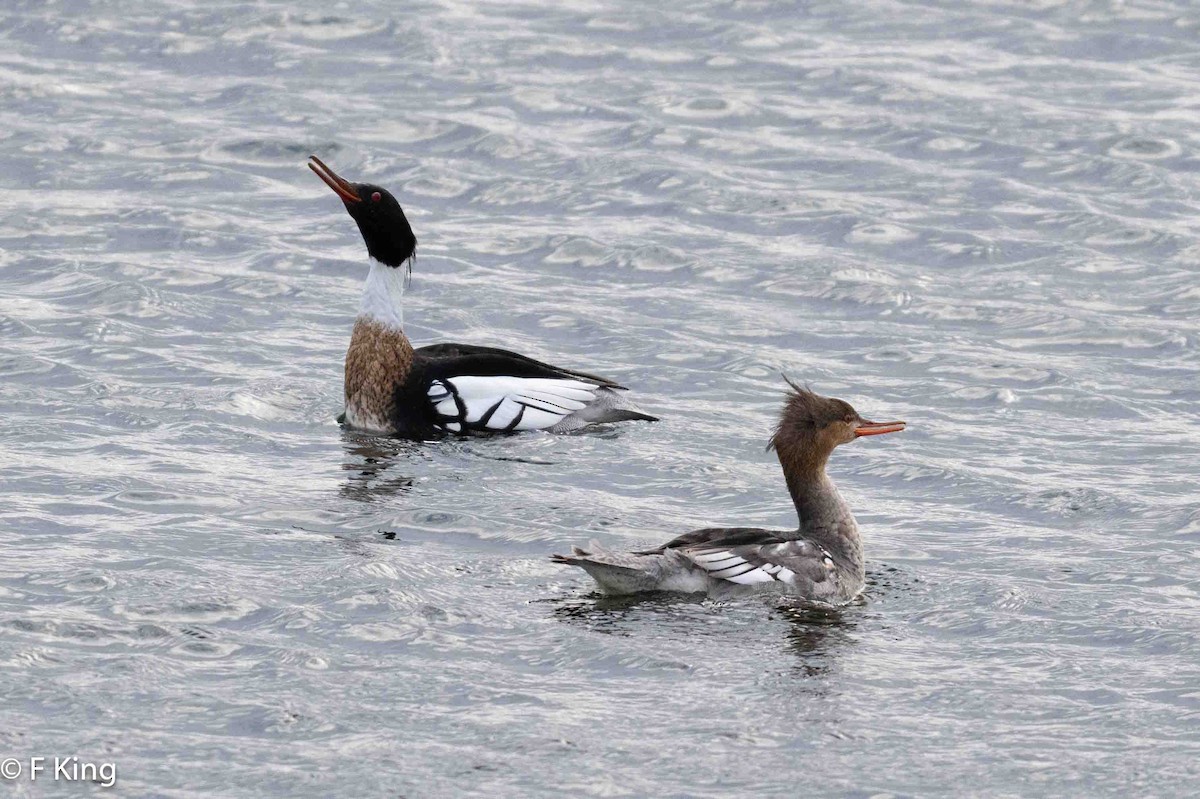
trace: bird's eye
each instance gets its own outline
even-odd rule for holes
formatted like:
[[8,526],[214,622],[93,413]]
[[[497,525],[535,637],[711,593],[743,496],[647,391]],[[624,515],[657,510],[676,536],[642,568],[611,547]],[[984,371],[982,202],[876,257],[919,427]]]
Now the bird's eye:
[[377,191],[371,195],[372,202],[379,202],[381,199],[381,193]]
[[849,414],[849,413],[844,416],[843,421],[850,423],[856,420],[854,414]]

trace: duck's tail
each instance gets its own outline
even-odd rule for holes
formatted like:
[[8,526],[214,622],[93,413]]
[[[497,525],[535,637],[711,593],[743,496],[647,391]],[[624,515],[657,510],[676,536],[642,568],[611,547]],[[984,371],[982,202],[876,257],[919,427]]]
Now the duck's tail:
[[626,397],[626,389],[603,386],[596,393],[596,398],[583,408],[565,417],[552,428],[552,432],[568,432],[592,424],[599,424],[629,421],[659,421],[658,417],[646,413]]
[[671,568],[675,559],[663,554],[639,554],[606,550],[594,541],[585,548],[574,546],[570,555],[550,555],[553,562],[582,568],[594,579],[602,592],[610,594],[628,594],[659,590],[705,590],[702,582],[695,586],[675,587]]

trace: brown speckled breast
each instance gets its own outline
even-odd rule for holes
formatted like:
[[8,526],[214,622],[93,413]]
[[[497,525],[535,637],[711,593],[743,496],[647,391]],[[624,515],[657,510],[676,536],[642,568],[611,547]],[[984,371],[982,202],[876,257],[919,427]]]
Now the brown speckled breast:
[[394,403],[397,385],[406,378],[413,364],[414,350],[402,331],[381,324],[373,320],[359,317],[355,323],[345,362],[345,383],[346,423],[355,428],[383,432],[393,432]]

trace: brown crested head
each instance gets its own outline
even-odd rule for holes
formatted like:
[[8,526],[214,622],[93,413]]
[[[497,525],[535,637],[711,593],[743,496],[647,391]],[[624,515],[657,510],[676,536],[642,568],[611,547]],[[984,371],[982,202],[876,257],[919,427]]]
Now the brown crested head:
[[793,390],[788,395],[777,427],[768,446],[776,450],[786,469],[790,465],[798,469],[821,467],[835,447],[861,437],[901,431],[905,429],[904,421],[874,422],[865,419],[848,403],[841,399],[824,397],[785,378]]

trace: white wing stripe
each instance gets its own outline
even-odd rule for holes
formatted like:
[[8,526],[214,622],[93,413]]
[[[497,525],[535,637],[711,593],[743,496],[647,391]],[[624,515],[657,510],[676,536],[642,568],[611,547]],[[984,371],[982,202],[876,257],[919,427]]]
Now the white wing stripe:
[[757,569],[758,568],[744,561],[741,561],[730,566],[715,570],[709,572],[711,576],[721,579],[732,579]]
[[562,415],[585,407],[585,403],[575,401],[556,397],[555,401],[542,397],[523,395],[519,395],[514,398],[523,403],[546,410],[553,413],[558,413]]
[[774,582],[776,578],[760,569],[753,569],[751,571],[731,577],[725,578],[732,582],[740,584],[753,584]]
[[490,404],[485,404],[486,400],[479,399],[466,404],[465,422],[474,423],[479,421],[490,412],[494,415],[508,399],[502,396],[494,399]]
[[741,557],[727,551],[718,551],[716,552],[707,552],[695,555],[694,559],[706,568],[710,568],[719,562],[729,560],[744,561]]
[[726,550],[707,550],[691,554],[691,560],[715,579],[720,579],[739,584],[769,583],[775,581],[791,582],[795,577],[795,573],[781,564],[767,563],[756,566],[741,556]]
[[516,430],[526,430],[541,429],[552,426],[562,419],[565,414],[556,414],[526,406],[519,422],[514,428]]
[[[520,411],[520,406],[506,397],[492,415],[488,422],[487,427],[494,429],[504,429],[515,419]],[[477,414],[474,419],[475,422],[480,418],[481,414]],[[470,414],[467,421],[472,421]]]

